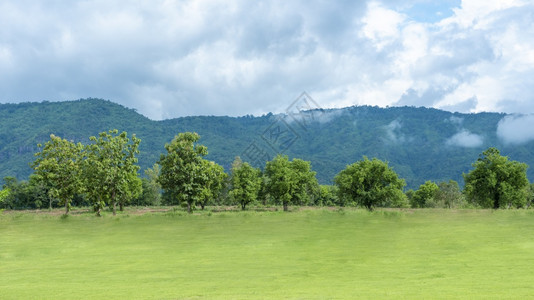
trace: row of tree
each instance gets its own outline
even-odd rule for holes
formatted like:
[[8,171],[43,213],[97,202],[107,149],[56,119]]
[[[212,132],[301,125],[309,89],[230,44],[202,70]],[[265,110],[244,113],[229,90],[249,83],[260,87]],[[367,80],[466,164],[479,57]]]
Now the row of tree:
[[138,148],[140,141],[134,134],[130,140],[125,132],[118,134],[118,130],[111,130],[107,132],[101,132],[98,137],[90,136],[91,144],[84,145],[63,139],[54,135],[50,135],[50,140],[44,146],[38,145],[42,150],[35,154],[37,158],[32,165],[35,171],[36,180],[40,182],[47,187],[50,198],[58,199],[60,204],[64,204],[66,215],[69,211],[72,200],[75,196],[84,194],[93,205],[95,211],[99,216],[103,206],[110,205],[115,215],[117,204],[121,207],[130,199],[138,196],[141,192],[142,183],[137,173],[139,169],[136,156],[139,152]]
[[404,192],[405,183],[387,163],[377,159],[365,158],[348,166],[334,177],[334,185],[319,185],[310,162],[299,159],[289,160],[287,156],[279,155],[267,163],[262,171],[236,157],[229,174],[225,173],[223,167],[204,158],[208,152],[205,146],[198,144],[199,134],[188,132],[178,134],[170,143],[165,145],[166,152],[154,166],[146,170],[144,179],[138,176],[137,156],[140,140],[134,136],[130,139],[124,131],[120,135],[116,129],[90,138],[91,143],[87,145],[77,144],[52,135],[49,140],[41,149],[32,165],[35,171],[28,181],[19,182],[14,178],[5,178],[4,188],[0,193],[0,204],[10,208],[64,205],[66,214],[72,205],[92,205],[98,216],[105,206],[109,206],[115,215],[117,205],[122,210],[124,205],[184,205],[190,213],[198,204],[202,209],[209,204],[230,205],[238,204],[244,210],[250,203],[281,204],[285,210],[291,205],[361,206],[371,210],[376,207],[443,207],[447,208],[471,206],[490,208],[530,207],[534,192],[526,176],[527,165],[502,157],[497,149],[490,148],[482,153],[468,174],[464,174],[465,184],[463,192],[456,181],[436,183],[427,181],[415,191],[411,190]]

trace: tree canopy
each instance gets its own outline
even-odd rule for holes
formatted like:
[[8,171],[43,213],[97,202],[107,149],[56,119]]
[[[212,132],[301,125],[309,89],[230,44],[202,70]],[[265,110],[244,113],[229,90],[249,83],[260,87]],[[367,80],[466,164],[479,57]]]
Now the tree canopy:
[[434,200],[437,192],[440,190],[437,184],[431,181],[427,181],[419,187],[419,188],[414,194],[412,200],[412,207],[417,207],[422,208],[430,206],[430,207],[434,206],[435,202]]
[[83,192],[84,185],[81,180],[81,169],[83,145],[80,143],[76,144],[73,142],[63,139],[52,134],[49,141],[47,141],[41,151],[34,154],[37,158],[32,165],[39,179],[47,183],[50,187],[49,191],[50,197],[59,199],[61,204],[65,205],[65,213],[69,214],[70,203],[75,194]]
[[192,207],[197,203],[203,206],[206,200],[218,194],[222,186],[222,182],[226,176],[222,167],[212,162],[204,160],[202,157],[208,154],[207,147],[196,143],[201,138],[197,133],[191,132],[179,133],[170,143],[165,145],[168,154],[162,154],[159,161],[161,167],[161,171],[158,181],[169,196],[187,204],[188,212],[192,212]]
[[85,178],[87,182],[87,191],[95,206],[95,210],[99,213],[104,204],[106,203],[113,207],[113,214],[116,214],[116,205],[119,204],[123,207],[125,200],[141,193],[141,183],[137,173],[139,169],[136,156],[139,152],[138,148],[141,141],[133,134],[131,142],[125,131],[118,135],[118,130],[111,130],[109,131],[100,133],[98,137],[93,136],[89,138],[93,143],[86,147],[85,174]]
[[214,162],[203,159],[201,162],[202,182],[202,189],[199,197],[198,202],[203,210],[206,205],[211,201],[219,197],[219,195],[224,186],[227,175],[224,171],[224,168]]
[[316,173],[311,170],[311,163],[300,159],[293,159],[291,162],[286,155],[277,155],[274,159],[266,163],[265,170],[265,178],[266,176],[265,188],[268,194],[276,201],[281,202],[286,212],[290,203],[298,205],[307,204],[314,193],[319,193],[319,186],[316,177]]
[[523,163],[508,160],[508,157],[500,155],[500,151],[492,147],[482,152],[476,162],[472,164],[473,168],[469,173],[464,174],[465,186],[465,193],[468,201],[486,208],[492,208],[497,209],[501,207],[521,207],[526,204],[529,184],[526,173],[527,165]]
[[366,156],[363,159],[348,166],[337,175],[334,180],[338,188],[339,197],[345,201],[355,203],[371,210],[375,207],[388,205],[393,206],[401,206],[405,205],[405,196],[402,190],[405,185],[404,180],[399,178],[396,172],[389,167],[387,163],[374,158],[370,161]]
[[243,211],[247,207],[245,206],[256,201],[260,190],[262,181],[260,169],[254,168],[248,163],[243,163],[239,157],[237,157],[232,166],[230,183],[231,187],[229,194],[234,203],[239,203]]

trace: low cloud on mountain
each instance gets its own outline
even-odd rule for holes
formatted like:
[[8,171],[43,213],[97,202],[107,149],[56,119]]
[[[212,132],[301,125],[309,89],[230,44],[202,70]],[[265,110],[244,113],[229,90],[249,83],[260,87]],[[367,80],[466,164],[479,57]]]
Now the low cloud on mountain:
[[461,131],[454,135],[446,141],[446,145],[460,147],[469,148],[481,147],[484,141],[483,137],[477,134],[472,133],[465,129]]
[[498,123],[497,132],[497,136],[503,143],[508,144],[523,144],[534,140],[534,115],[511,115],[505,117]]

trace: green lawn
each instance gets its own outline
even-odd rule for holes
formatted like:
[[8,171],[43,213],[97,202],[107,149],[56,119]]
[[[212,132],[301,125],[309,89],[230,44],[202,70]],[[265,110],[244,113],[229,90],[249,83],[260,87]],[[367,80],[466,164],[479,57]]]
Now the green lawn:
[[181,213],[162,213],[95,217],[90,214],[74,215],[64,219],[57,215],[8,212],[0,213],[0,299],[29,299],[33,298],[56,299],[181,299],[212,298],[233,299],[268,298],[284,299],[395,298],[415,299],[456,298],[515,298],[522,299],[534,297],[534,211],[446,210],[387,211],[368,212],[360,210],[337,211],[317,209],[294,212],[219,212],[188,215]]

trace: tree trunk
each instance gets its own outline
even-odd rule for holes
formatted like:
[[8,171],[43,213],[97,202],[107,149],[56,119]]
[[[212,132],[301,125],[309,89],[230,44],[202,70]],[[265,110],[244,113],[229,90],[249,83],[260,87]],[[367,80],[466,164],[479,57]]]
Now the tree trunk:
[[201,205],[201,210],[204,210],[205,205],[203,203],[199,204]]
[[113,211],[113,216],[116,216],[116,206],[115,195],[115,191],[113,191],[112,195]]
[[288,211],[288,203],[284,201],[283,204],[283,209],[284,211]]
[[498,192],[496,192],[494,196],[494,207],[492,208],[496,209],[499,209],[499,200],[500,200]]
[[98,201],[95,205],[94,203],[94,211],[96,214],[96,216],[101,217],[101,196],[98,197]]
[[244,203],[241,203],[242,210],[244,211],[246,207],[246,203],[242,202]]
[[49,210],[52,210],[52,199],[50,196],[49,201]]
[[121,212],[124,211],[124,204],[125,203],[121,202],[119,204],[119,209]]
[[68,202],[69,201],[65,200],[65,214],[68,215],[69,211],[69,207]]
[[190,202],[187,202],[187,207],[188,213],[192,213],[191,204]]

